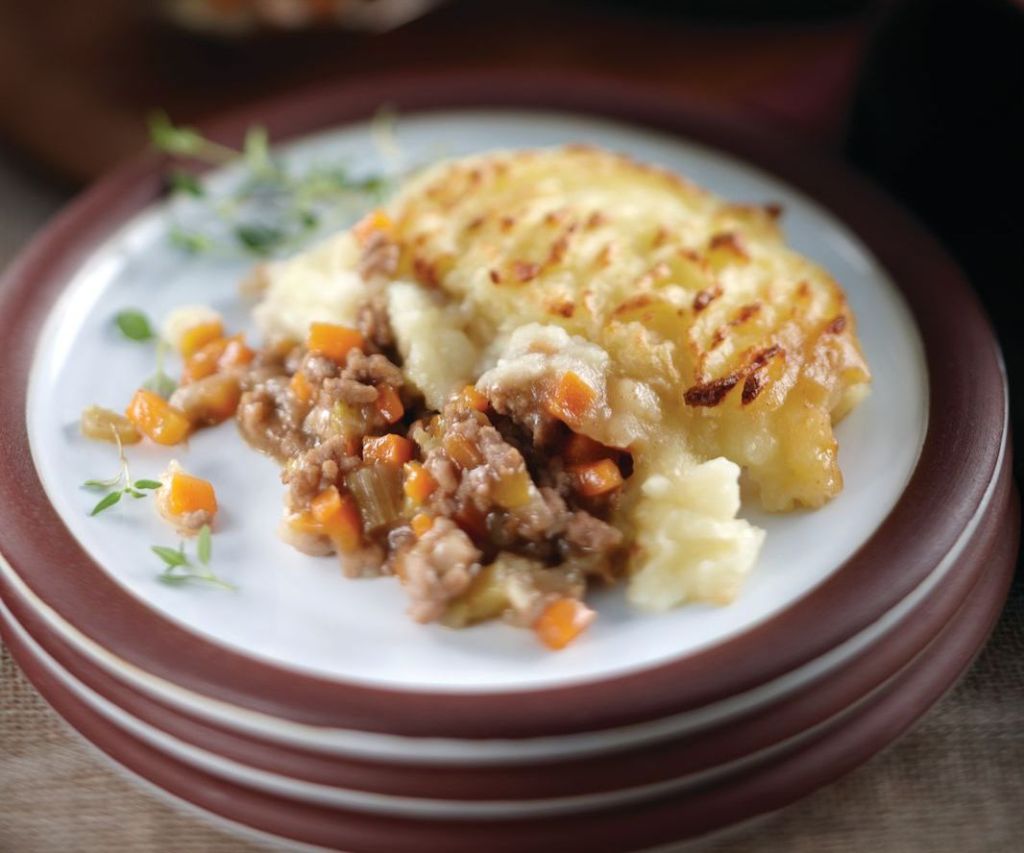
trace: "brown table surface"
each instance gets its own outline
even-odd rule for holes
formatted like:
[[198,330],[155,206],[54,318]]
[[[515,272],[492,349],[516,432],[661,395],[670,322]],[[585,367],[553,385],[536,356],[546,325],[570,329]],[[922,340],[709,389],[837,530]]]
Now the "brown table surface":
[[[963,682],[896,745],[844,779],[777,814],[700,845],[704,850],[835,853],[859,851],[1018,851],[1024,849],[1024,583],[1020,577],[993,637]],[[4,650],[0,648],[0,853],[108,853],[112,851],[234,853],[265,848],[190,813],[135,783],[79,737],[48,707]],[[0,152],[0,270],[5,266],[31,234],[67,199]]]

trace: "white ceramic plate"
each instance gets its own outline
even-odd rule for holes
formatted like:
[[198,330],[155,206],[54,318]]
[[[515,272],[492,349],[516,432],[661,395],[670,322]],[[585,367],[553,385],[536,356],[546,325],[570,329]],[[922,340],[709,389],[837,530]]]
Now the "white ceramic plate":
[[[208,302],[223,312],[232,328],[247,328],[247,309],[235,290],[246,264],[184,255],[168,244],[168,211],[162,205],[142,213],[94,251],[78,271],[47,322],[32,371],[27,415],[34,459],[51,503],[91,557],[133,594],[173,620],[226,646],[302,671],[359,683],[407,690],[510,691],[582,682],[632,672],[687,655],[747,630],[782,610],[826,579],[871,535],[897,501],[914,467],[926,427],[927,379],[919,336],[902,299],[865,247],[822,207],[763,172],[711,150],[668,136],[601,120],[545,113],[463,111],[403,117],[396,133],[407,163],[498,148],[586,142],[611,148],[683,173],[720,195],[736,201],[779,202],[786,208],[782,222],[791,245],[829,269],[844,287],[858,319],[860,336],[875,377],[871,397],[838,427],[846,489],[836,500],[820,511],[768,517],[747,506],[742,514],[768,531],[764,552],[738,600],[728,607],[690,606],[657,616],[631,611],[618,589],[594,597],[600,617],[584,638],[559,655],[546,652],[528,633],[492,623],[463,632],[413,624],[404,614],[405,598],[393,580],[353,581],[342,577],[333,559],[301,556],[275,538],[282,496],[275,464],[245,448],[231,424],[199,433],[186,448],[163,449],[147,443],[128,449],[134,477],[154,477],[174,458],[215,483],[221,503],[214,558],[217,573],[237,586],[237,592],[198,587],[169,588],[155,579],[161,567],[148,546],[177,542],[148,501],[129,502],[93,519],[87,516],[96,496],[78,488],[84,479],[110,476],[118,467],[112,448],[82,439],[77,432],[78,414],[91,403],[122,409],[133,389],[153,370],[153,349],[121,339],[111,323],[118,309],[137,306],[156,319],[186,302]],[[368,124],[322,133],[284,149],[296,161],[343,158],[357,169],[375,170],[380,164]]]

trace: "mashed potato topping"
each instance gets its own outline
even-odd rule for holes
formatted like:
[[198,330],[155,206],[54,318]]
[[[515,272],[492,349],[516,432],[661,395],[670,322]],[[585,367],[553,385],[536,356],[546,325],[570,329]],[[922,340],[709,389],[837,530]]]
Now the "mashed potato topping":
[[289,260],[267,264],[265,275],[268,284],[264,300],[254,310],[254,319],[268,337],[285,337],[302,340],[312,319],[334,319],[340,322],[353,322],[358,309],[366,297],[365,284],[359,273],[360,247],[349,231],[334,236]]
[[[547,150],[497,152],[440,163],[412,179],[384,211],[373,244],[393,248],[396,261],[382,273],[366,271],[367,244],[358,227],[268,271],[269,287],[255,317],[267,334],[301,340],[314,320],[353,325],[366,299],[382,296],[406,384],[438,412],[459,388],[473,384],[499,414],[529,429],[539,447],[551,421],[630,457],[632,464],[610,519],[625,537],[631,602],[657,610],[688,601],[729,602],[757,558],[764,534],[738,517],[741,469],[764,507],[772,511],[821,506],[843,487],[832,426],[865,395],[870,377],[855,335],[855,321],[839,286],[826,271],[784,245],[776,209],[728,203],[675,175],[602,150],[574,146]],[[577,416],[550,406],[559,383],[578,380],[595,396]]]

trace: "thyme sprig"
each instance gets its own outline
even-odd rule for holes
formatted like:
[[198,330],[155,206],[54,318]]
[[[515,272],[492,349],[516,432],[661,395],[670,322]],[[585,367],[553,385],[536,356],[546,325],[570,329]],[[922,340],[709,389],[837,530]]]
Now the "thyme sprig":
[[146,497],[147,492],[161,488],[162,484],[158,481],[147,479],[132,480],[127,459],[121,439],[116,429],[111,428],[118,448],[120,465],[117,475],[105,480],[93,479],[87,480],[82,484],[83,488],[107,492],[93,507],[88,515],[95,516],[119,503],[126,494],[137,499]]
[[240,175],[231,188],[215,194],[193,173],[176,165],[167,175],[172,194],[191,203],[188,228],[178,222],[171,226],[170,240],[177,248],[190,253],[239,253],[264,258],[295,251],[319,234],[339,227],[355,214],[381,201],[390,183],[382,176],[355,177],[340,164],[317,165],[299,172],[272,154],[266,129],[257,126],[248,129],[241,151],[210,140],[196,129],[173,124],[165,113],[152,115],[149,125],[151,143],[156,149],[180,160],[208,166],[237,165]]
[[178,549],[156,545],[151,546],[152,552],[164,562],[166,568],[157,576],[160,581],[169,585],[178,586],[193,582],[204,583],[230,590],[236,590],[233,585],[224,581],[208,568],[212,557],[212,532],[208,524],[200,528],[196,542],[196,563],[186,554],[184,541],[180,542]]

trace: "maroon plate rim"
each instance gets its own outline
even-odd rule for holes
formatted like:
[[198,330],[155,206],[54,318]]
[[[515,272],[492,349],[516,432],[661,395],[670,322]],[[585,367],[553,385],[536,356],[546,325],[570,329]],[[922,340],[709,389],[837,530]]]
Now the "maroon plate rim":
[[[102,180],[73,203],[31,243],[0,283],[0,337],[8,346],[0,366],[0,552],[29,588],[68,623],[124,661],[191,691],[274,716],[314,725],[418,736],[462,738],[516,738],[611,728],[672,715],[751,689],[813,660],[869,626],[919,584],[957,541],[993,479],[1004,437],[1005,388],[997,344],[975,296],[952,260],[905,212],[842,166],[726,116],[670,102],[642,88],[589,76],[495,72],[470,76],[449,74],[375,77],[280,98],[210,125],[215,137],[234,142],[254,121],[265,123],[276,140],[367,117],[383,102],[407,112],[468,107],[557,109],[625,120],[708,144],[768,170],[825,205],[861,238],[896,282],[913,311],[924,342],[929,375],[929,424],[918,465],[900,501],[873,536],[833,575],[794,604],[753,629],[699,653],[633,673],[580,684],[520,692],[472,694],[384,689],[304,674],[227,649],[160,616],[115,581],[84,552],[47,501],[30,457],[24,413],[27,379],[39,329],[72,270],[105,235],[160,195],[160,158],[144,155]],[[879,571],[899,554],[899,571]]]
[[429,763],[406,765],[374,760],[352,760],[274,742],[224,727],[137,692],[67,644],[10,587],[5,592],[11,619],[27,632],[65,671],[129,715],[181,741],[243,765],[308,783],[402,797],[465,801],[561,798],[633,788],[705,772],[781,745],[834,718],[878,688],[925,651],[927,647],[958,614],[988,571],[1012,562],[1016,549],[1018,523],[1009,465],[1004,469],[993,505],[961,557],[958,570],[906,615],[897,630],[864,649],[845,667],[756,712],[696,733],[618,753],[573,760],[464,768]]
[[360,813],[279,798],[226,782],[157,752],[85,707],[30,653],[0,619],[0,631],[13,654],[50,704],[80,733],[126,769],[191,805],[240,825],[286,839],[357,853],[368,851],[459,853],[487,849],[495,853],[578,849],[601,852],[640,849],[704,835],[724,826],[778,809],[845,774],[893,741],[949,690],[969,666],[995,624],[1013,576],[1012,544],[1004,540],[1004,559],[997,570],[983,574],[982,583],[966,601],[964,609],[933,642],[930,649],[841,722],[777,760],[699,789],[628,806],[559,817],[518,820],[474,820],[418,819]]

